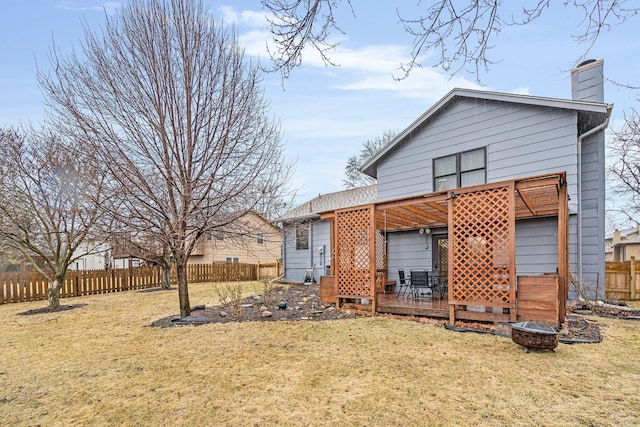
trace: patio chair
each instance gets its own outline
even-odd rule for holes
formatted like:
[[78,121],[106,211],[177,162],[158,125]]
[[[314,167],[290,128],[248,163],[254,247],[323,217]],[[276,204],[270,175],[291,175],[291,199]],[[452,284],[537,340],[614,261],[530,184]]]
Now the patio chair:
[[398,297],[405,294],[410,288],[410,279],[406,278],[405,275],[404,269],[400,268],[398,271],[399,279],[398,283],[399,283],[397,295]]
[[428,279],[428,274],[426,270],[411,270],[411,280],[410,284],[413,298],[416,299],[429,299],[433,297],[433,289]]
[[445,294],[446,286],[446,279],[440,277],[440,273],[437,269],[432,271],[428,272],[428,280],[431,286],[432,292],[433,292],[433,296],[439,299],[443,299]]

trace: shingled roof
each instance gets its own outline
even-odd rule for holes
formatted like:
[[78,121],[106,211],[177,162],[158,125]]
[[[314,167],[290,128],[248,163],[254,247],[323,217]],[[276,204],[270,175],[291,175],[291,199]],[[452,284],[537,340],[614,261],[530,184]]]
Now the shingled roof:
[[367,186],[331,193],[318,195],[317,197],[298,206],[289,211],[274,221],[284,223],[309,219],[319,218],[321,213],[349,207],[372,203],[377,199],[377,186],[374,184]]

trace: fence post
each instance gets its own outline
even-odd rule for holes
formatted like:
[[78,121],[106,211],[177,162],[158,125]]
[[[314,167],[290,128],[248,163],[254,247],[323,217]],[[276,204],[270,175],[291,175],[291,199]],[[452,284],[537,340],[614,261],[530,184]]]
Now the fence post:
[[631,256],[630,259],[630,300],[636,300],[636,284],[635,263],[635,256]]

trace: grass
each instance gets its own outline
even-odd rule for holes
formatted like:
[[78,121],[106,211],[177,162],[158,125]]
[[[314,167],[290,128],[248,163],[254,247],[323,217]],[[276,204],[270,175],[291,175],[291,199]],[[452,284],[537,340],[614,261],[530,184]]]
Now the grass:
[[[525,425],[588,426],[640,425],[640,322],[597,318],[605,342],[594,345],[560,345],[557,353],[537,352],[526,354],[507,337],[447,331],[442,326],[377,317],[323,322],[272,322],[213,324],[160,329],[148,327],[154,320],[177,313],[177,291],[144,293],[130,292],[62,300],[64,304],[87,304],[71,311],[18,317],[16,313],[44,306],[44,302],[0,305],[0,318],[3,326],[0,341],[0,424],[18,426],[129,425],[172,426],[324,426],[328,425],[383,426],[409,425],[452,426],[478,425],[499,426]],[[216,283],[190,285],[191,305],[217,303]],[[259,283],[246,283],[245,290],[257,289]]]

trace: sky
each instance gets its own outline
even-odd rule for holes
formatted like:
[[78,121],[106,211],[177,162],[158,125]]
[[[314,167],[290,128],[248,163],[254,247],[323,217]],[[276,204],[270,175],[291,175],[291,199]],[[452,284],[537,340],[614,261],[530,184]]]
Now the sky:
[[[344,34],[334,32],[333,39],[340,45],[328,55],[337,66],[326,66],[312,50],[304,53],[302,66],[293,70],[286,81],[277,73],[263,75],[262,86],[271,103],[271,115],[281,123],[287,162],[295,162],[297,168],[290,187],[297,190],[296,204],[317,196],[344,189],[344,168],[348,158],[359,153],[364,140],[380,137],[387,130],[401,131],[452,89],[458,87],[570,99],[570,71],[583,57],[605,60],[605,100],[615,105],[609,128],[618,130],[630,108],[639,108],[639,90],[621,88],[610,81],[640,86],[640,43],[638,39],[640,16],[604,32],[591,48],[575,40],[582,18],[575,8],[558,2],[538,20],[525,26],[504,25],[489,54],[496,63],[479,75],[482,85],[477,84],[476,75],[462,72],[452,77],[439,69],[431,67],[432,52],[423,57],[424,68],[415,69],[405,80],[397,81],[399,64],[408,60],[412,39],[398,22],[398,13],[408,16],[417,16],[416,0],[382,1],[352,0],[353,11],[344,0],[337,9],[336,20]],[[98,33],[107,15],[117,10],[122,1],[84,0],[3,0],[0,19],[0,127],[18,126],[22,123],[39,124],[42,120],[45,107],[37,82],[37,70],[45,72],[49,66],[48,53],[53,47],[64,54],[79,46],[84,37],[84,26]],[[224,0],[207,2],[215,20],[235,25],[247,59],[270,66],[266,48],[271,38],[266,28],[265,12],[259,0]]]

